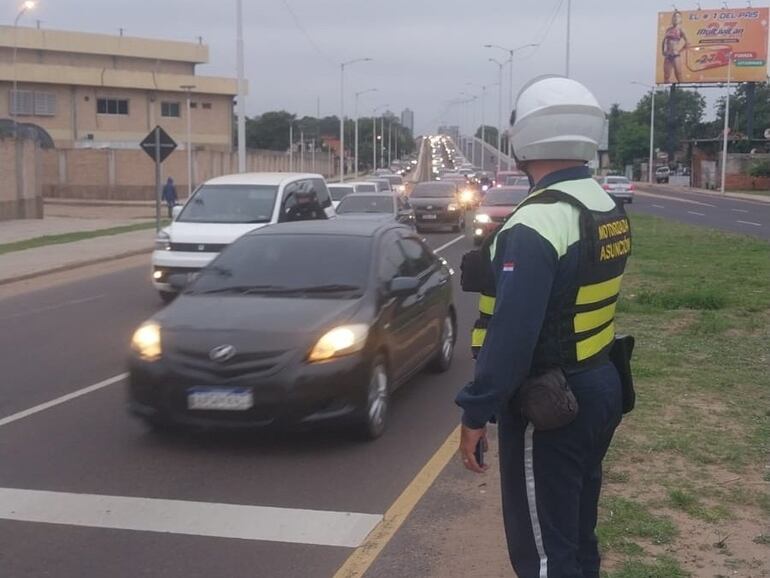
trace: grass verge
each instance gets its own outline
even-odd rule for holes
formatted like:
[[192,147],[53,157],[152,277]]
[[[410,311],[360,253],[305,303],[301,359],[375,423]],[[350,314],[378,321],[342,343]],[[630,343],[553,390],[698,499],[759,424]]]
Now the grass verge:
[[[54,235],[47,235],[10,243],[0,244],[0,255],[18,251],[52,245],[63,244],[101,237],[110,236],[137,231],[151,229],[155,227],[155,222],[153,221],[90,231],[84,231]],[[162,222],[162,226],[166,225]]]
[[735,554],[749,563],[768,559],[764,539],[753,541],[768,532],[770,426],[770,244],[753,238],[685,225],[643,215],[633,215],[634,245],[618,307],[618,332],[634,334],[638,342],[633,365],[638,398],[636,410],[624,419],[608,458],[599,532],[603,549],[613,561],[611,577],[657,576],[684,576],[706,563],[718,573],[732,563],[714,549],[714,535],[729,535]]

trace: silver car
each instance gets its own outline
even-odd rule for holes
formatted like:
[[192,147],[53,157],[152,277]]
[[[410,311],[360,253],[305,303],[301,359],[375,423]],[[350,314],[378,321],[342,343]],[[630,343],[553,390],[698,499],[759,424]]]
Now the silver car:
[[605,176],[598,179],[599,183],[605,191],[617,201],[624,203],[632,203],[635,189],[634,185],[625,176]]

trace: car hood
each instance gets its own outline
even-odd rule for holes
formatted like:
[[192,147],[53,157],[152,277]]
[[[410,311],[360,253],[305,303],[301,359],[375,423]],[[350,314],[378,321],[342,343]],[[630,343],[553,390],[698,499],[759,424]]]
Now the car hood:
[[241,353],[284,352],[298,348],[309,348],[324,333],[335,326],[348,322],[359,309],[363,299],[317,299],[287,298],[249,295],[243,296],[232,296],[181,295],[175,302],[155,316],[154,320],[160,324],[163,335],[164,349],[207,355],[212,348],[225,344],[233,345]]
[[230,244],[248,232],[264,227],[267,224],[243,223],[191,223],[174,221],[165,231],[170,235],[171,242],[178,243],[221,244]]
[[477,213],[482,214],[486,214],[492,217],[504,217],[515,211],[516,205],[487,206],[482,205],[478,209]]
[[432,198],[428,197],[424,197],[416,198],[410,197],[409,202],[413,208],[427,208],[428,206],[437,207],[445,207],[450,204],[457,203],[457,200],[453,198],[441,197]]

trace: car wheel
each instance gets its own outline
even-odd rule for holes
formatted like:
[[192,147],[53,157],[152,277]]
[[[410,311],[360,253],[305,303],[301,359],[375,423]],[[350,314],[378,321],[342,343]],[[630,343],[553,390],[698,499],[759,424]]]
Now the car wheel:
[[418,225],[416,223],[415,225],[415,231],[418,233],[423,233],[424,231],[424,229]]
[[177,293],[165,291],[159,291],[159,294],[162,300],[165,304],[169,304],[170,303],[177,297]]
[[380,355],[376,357],[372,365],[369,381],[367,385],[365,406],[360,427],[360,432],[365,439],[373,440],[381,436],[386,429],[389,404],[390,388],[388,372],[384,358]]
[[448,371],[452,363],[455,346],[455,331],[454,322],[451,314],[447,313],[442,327],[442,331],[437,354],[431,362],[430,369],[437,373],[442,373]]
[[142,420],[150,432],[160,435],[172,435],[181,431],[181,427],[177,424],[169,420],[156,416],[151,417],[142,417]]

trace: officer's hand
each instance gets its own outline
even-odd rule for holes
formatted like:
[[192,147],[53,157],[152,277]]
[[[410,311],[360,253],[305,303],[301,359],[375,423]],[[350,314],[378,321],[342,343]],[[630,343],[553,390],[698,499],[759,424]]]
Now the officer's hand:
[[464,466],[469,470],[476,473],[483,473],[488,469],[488,465],[481,466],[477,463],[475,455],[475,450],[479,440],[483,440],[484,448],[487,449],[486,427],[479,429],[471,429],[464,425],[461,426],[460,453]]

